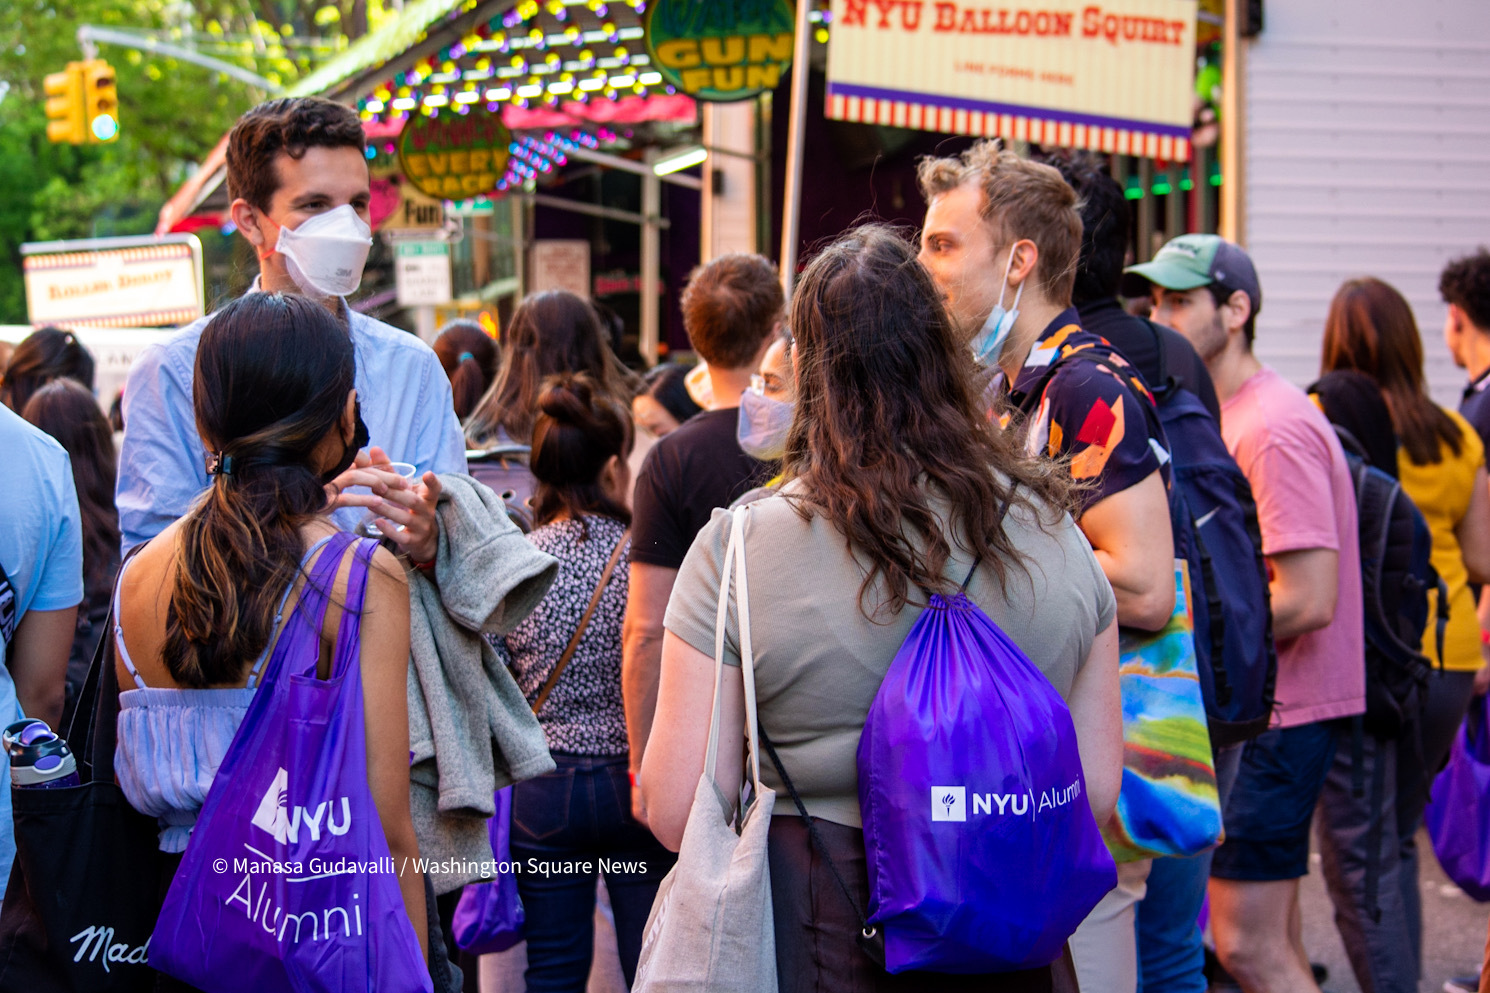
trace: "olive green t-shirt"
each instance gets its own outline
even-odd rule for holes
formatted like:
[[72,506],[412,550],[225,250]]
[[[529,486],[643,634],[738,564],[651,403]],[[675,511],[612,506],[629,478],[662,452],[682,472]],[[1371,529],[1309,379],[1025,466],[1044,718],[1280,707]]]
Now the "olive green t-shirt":
[[[868,564],[851,553],[845,537],[820,516],[805,521],[787,500],[775,495],[748,505],[744,531],[759,718],[812,815],[853,827],[861,827],[855,755],[867,712],[893,659],[923,608],[911,604],[895,615],[880,608],[872,622],[860,609],[858,597]],[[969,598],[1012,638],[1065,698],[1097,635],[1115,619],[1115,597],[1086,539],[1065,513],[1040,525],[1033,511],[1016,504],[1006,517],[1005,530],[1024,561],[1009,568],[1004,589],[989,564],[981,564],[968,589]],[[688,551],[674,586],[664,627],[707,656],[713,657],[720,576],[731,525],[730,512],[717,509]],[[762,781],[779,792],[778,813],[797,816],[769,762],[762,756]],[[726,630],[725,663],[739,666],[737,623],[732,606]],[[946,576],[959,584],[972,566],[970,558],[956,549]],[[864,604],[873,613],[879,602],[872,589]]]

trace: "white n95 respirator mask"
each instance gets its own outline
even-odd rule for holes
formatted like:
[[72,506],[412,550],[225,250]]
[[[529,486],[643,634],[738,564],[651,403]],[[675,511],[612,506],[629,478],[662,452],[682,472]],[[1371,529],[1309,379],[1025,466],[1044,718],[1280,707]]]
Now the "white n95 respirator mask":
[[303,293],[324,297],[342,297],[354,292],[360,284],[365,264],[372,244],[371,229],[349,204],[306,219],[296,228],[281,227],[275,250],[285,257],[287,273]]

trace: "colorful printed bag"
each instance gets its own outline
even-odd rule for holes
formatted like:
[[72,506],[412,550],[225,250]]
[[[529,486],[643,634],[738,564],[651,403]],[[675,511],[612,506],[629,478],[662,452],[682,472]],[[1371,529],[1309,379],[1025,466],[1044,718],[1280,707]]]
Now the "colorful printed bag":
[[1221,843],[1222,819],[1193,634],[1187,567],[1182,560],[1176,560],[1176,605],[1168,625],[1157,633],[1120,631],[1120,678],[1123,714],[1124,768],[1116,815],[1102,830],[1115,861],[1124,862],[1162,856],[1190,856]]
[[431,993],[432,981],[403,902],[398,877],[368,782],[359,623],[375,541],[357,541],[329,679],[319,679],[320,633],[338,567],[355,538],[343,532],[331,538],[313,568],[294,611],[277,642],[262,681],[214,779],[161,912],[149,949],[150,966],[210,993],[256,993],[267,990],[293,990],[299,993]]

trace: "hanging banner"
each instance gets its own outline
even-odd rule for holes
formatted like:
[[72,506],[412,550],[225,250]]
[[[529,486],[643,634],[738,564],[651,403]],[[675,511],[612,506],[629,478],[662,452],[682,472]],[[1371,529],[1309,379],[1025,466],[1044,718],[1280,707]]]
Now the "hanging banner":
[[451,112],[434,117],[419,113],[411,114],[398,139],[399,163],[407,180],[426,195],[442,200],[459,200],[493,192],[506,172],[512,138],[499,115],[487,113],[458,114]]
[[750,98],[777,86],[784,70],[790,66],[793,55],[795,8],[789,0],[654,0],[648,5],[644,27],[650,61],[670,84],[693,99],[714,102],[731,102]]
[[1076,147],[1176,161],[1189,159],[1194,96],[1196,0],[1034,0],[1025,5],[904,0],[835,0],[828,56],[826,117],[967,135],[1002,136],[1053,146]]

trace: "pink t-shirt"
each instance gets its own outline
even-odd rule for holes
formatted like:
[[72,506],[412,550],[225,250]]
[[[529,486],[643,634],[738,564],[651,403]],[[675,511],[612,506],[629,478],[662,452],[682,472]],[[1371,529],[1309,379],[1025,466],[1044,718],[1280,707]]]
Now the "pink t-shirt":
[[1250,482],[1257,505],[1264,555],[1314,548],[1328,548],[1339,552],[1338,594],[1334,618],[1327,627],[1277,643],[1278,669],[1274,725],[1288,727],[1362,713],[1365,708],[1363,605],[1356,502],[1348,465],[1333,428],[1307,395],[1265,366],[1222,405],[1222,433],[1228,448]]

